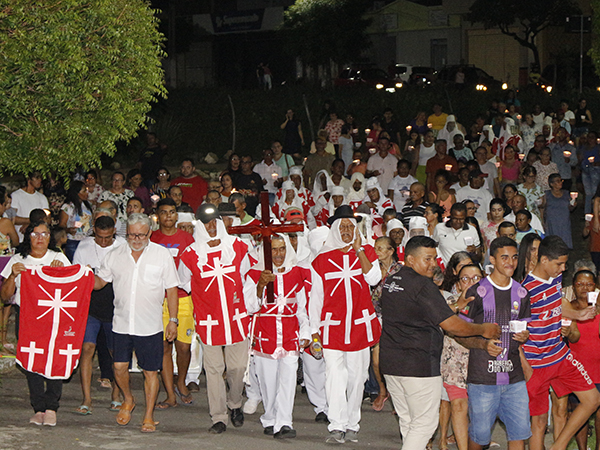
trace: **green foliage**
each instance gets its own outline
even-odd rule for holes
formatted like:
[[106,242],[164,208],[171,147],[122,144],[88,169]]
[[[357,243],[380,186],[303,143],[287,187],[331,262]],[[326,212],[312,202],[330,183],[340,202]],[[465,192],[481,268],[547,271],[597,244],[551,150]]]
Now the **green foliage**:
[[[486,29],[498,27],[501,32],[512,37],[522,45],[532,50],[536,63],[539,67],[539,54],[535,40],[536,36],[550,25],[563,24],[567,15],[582,14],[575,0],[475,0],[465,18],[472,23],[481,23]],[[514,32],[512,27],[517,27],[520,31]]]
[[80,164],[86,167],[100,164],[100,155],[115,153],[115,141],[131,139],[139,128],[145,126],[146,116],[156,96],[165,96],[160,58],[165,55],[161,48],[163,37],[157,30],[157,21],[147,2],[140,0],[65,0],[54,2],[39,0],[10,0],[0,11],[0,88],[4,98],[0,105],[0,173],[25,173],[34,169],[47,173],[54,170],[64,177]]
[[368,48],[370,44],[366,31],[370,21],[363,18],[368,6],[368,2],[364,0],[298,0],[285,12],[283,30],[287,37],[286,43],[291,55],[298,56],[307,64],[313,67],[320,65],[327,65],[331,61],[342,64],[356,60],[360,55],[361,51]]

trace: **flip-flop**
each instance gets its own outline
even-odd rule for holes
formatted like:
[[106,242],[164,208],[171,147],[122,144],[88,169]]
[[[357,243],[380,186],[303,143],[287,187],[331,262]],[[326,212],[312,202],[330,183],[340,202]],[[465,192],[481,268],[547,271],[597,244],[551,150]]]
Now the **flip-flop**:
[[165,410],[170,408],[174,408],[178,406],[178,403],[172,404],[169,403],[165,401],[161,402],[160,402],[155,405],[155,410]]
[[130,404],[126,403],[123,403],[116,417],[116,420],[119,425],[127,425],[130,421],[132,412],[135,408],[135,403]]
[[372,408],[373,410],[378,411],[382,411],[384,407],[385,403],[389,397],[389,392],[384,398],[383,396],[383,400],[380,400],[381,396],[378,396],[373,403]]
[[86,405],[81,405],[75,410],[74,411],[75,414],[84,415],[82,416],[91,415],[92,413],[92,408]]
[[122,404],[122,402],[118,401],[111,401],[111,405],[109,409],[116,412],[120,411],[120,408]]
[[179,396],[183,404],[188,406],[193,404],[193,398],[190,392],[188,395],[182,395],[182,394],[176,385],[175,384],[174,389],[175,393]]
[[152,433],[156,431],[156,427],[159,423],[158,421],[146,420],[144,420],[141,428],[141,432],[146,433]]

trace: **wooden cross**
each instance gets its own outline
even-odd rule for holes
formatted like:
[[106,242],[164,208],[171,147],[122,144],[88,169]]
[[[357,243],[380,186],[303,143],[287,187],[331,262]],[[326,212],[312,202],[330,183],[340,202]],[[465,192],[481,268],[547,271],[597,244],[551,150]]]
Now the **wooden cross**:
[[[271,219],[269,199],[269,195],[267,191],[260,192],[261,217],[261,221],[260,225],[253,225],[229,227],[227,231],[231,234],[250,234],[254,236],[260,235],[262,238],[264,257],[265,269],[273,271],[272,259],[271,238],[274,234],[300,232],[304,230],[304,226],[301,224],[294,225],[294,224],[281,225],[273,224]],[[267,303],[271,304],[275,303],[274,296],[274,288],[271,281],[267,286]]]

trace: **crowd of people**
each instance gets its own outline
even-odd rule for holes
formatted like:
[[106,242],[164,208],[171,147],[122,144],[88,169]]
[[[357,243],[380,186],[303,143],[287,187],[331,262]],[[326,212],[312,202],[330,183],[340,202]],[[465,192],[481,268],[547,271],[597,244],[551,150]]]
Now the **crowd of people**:
[[[513,94],[506,103],[497,101],[467,129],[437,103],[431,115],[420,111],[404,129],[389,108],[373,119],[363,135],[351,113],[341,120],[329,101],[308,157],[301,159],[304,136],[291,108],[281,129],[291,134],[264,151],[261,162],[232,153],[218,180],[206,180],[197,173],[193,159],[183,159],[176,179],[162,163],[168,149],[151,132],[136,169],[112,174],[110,188],[104,189],[97,171],[76,175],[65,192],[54,178],[43,184],[39,171],[28,175],[24,187],[9,194],[0,186],[0,250],[3,256],[1,299],[5,303],[0,337],[5,349],[12,350],[6,331],[11,304],[17,313],[17,346],[20,301],[20,275],[27,265],[92,267],[95,277],[79,367],[82,391],[81,415],[92,414],[92,360],[97,352],[103,386],[111,390],[111,407],[120,426],[129,424],[136,404],[129,385],[130,364],[144,372],[145,405],[142,432],[156,431],[154,412],[192,403],[202,370],[206,377],[211,433],[222,434],[230,424],[237,428],[263,404],[263,434],[279,439],[295,437],[293,410],[298,379],[302,382],[319,423],[327,424],[327,443],[358,442],[363,401],[368,398],[374,411],[382,411],[389,399],[397,416],[405,449],[426,449],[439,427],[439,448],[444,449],[452,439],[461,450],[487,448],[496,419],[504,422],[509,449],[543,449],[551,402],[554,449],[565,449],[575,435],[580,448],[586,449],[587,422],[600,406],[600,353],[599,316],[596,309],[597,273],[600,263],[600,148],[584,98],[574,114],[563,100],[558,110],[546,116],[538,106],[525,114]],[[31,424],[56,426],[62,383],[25,369],[34,413]],[[580,200],[584,197],[584,238],[589,238],[591,260],[576,261],[572,269],[572,286],[561,285],[573,245],[572,214]],[[301,231],[275,234],[270,240],[271,258],[265,258],[263,243],[253,230],[270,223],[295,224]],[[261,192],[268,192],[268,205],[261,203]],[[162,379],[165,400],[158,398]]]

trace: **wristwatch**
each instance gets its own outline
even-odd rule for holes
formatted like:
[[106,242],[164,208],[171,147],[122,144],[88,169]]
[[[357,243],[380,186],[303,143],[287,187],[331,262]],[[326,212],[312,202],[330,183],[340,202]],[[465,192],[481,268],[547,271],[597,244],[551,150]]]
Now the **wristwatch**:
[[361,246],[356,252],[357,254],[361,252],[364,252],[365,251],[363,247]]
[[170,322],[174,322],[177,326],[179,323],[179,322],[178,318],[174,317],[170,317],[169,320]]

